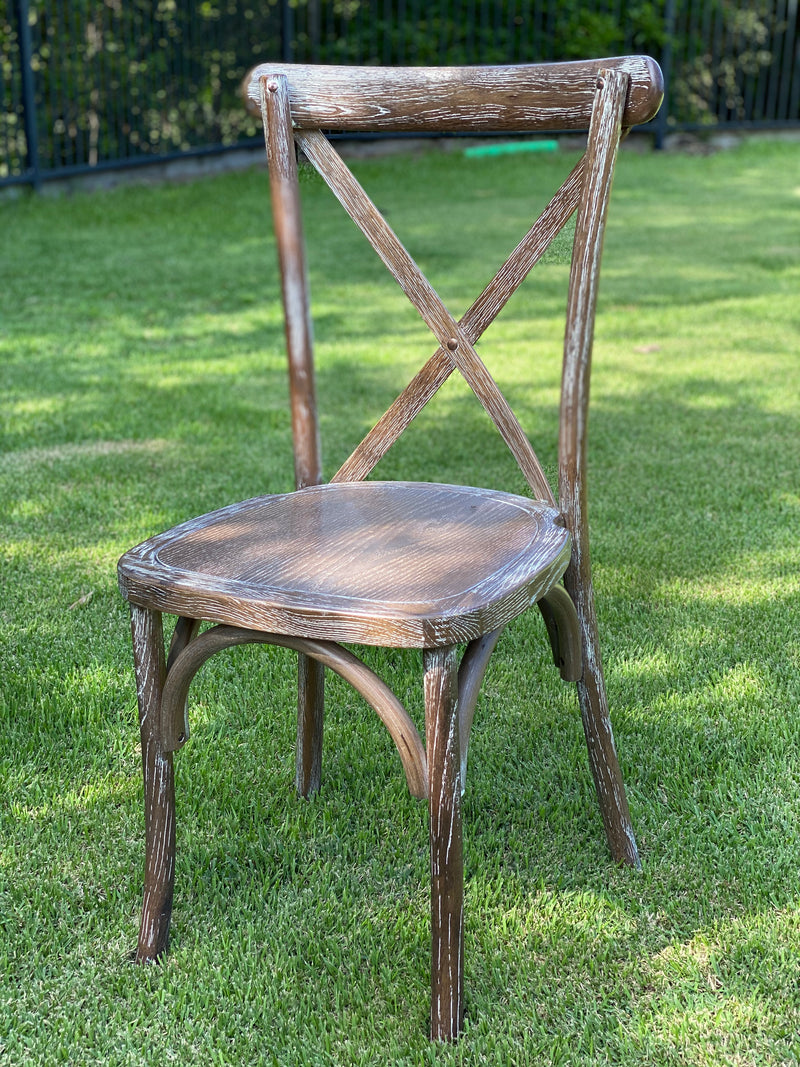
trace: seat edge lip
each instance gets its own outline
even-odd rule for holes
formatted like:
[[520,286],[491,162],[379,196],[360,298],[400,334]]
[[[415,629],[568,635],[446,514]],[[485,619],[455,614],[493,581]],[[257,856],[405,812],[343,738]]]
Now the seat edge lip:
[[395,647],[430,647],[464,643],[507,624],[543,597],[563,576],[571,557],[571,540],[567,532],[557,554],[527,580],[493,598],[464,610],[436,611],[425,614],[382,613],[361,608],[349,611],[320,609],[311,610],[289,605],[270,605],[206,588],[200,591],[180,581],[162,582],[145,567],[134,566],[119,572],[120,592],[129,603],[152,610],[250,629],[331,641]]

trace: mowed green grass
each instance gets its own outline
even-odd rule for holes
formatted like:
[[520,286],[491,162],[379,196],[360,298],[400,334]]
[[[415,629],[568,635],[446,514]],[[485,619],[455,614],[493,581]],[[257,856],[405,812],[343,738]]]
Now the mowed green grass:
[[[456,1048],[428,1046],[428,862],[425,806],[409,799],[396,753],[376,716],[337,678],[329,683],[323,792],[309,803],[293,795],[294,671],[289,652],[253,647],[215,658],[196,679],[189,702],[194,737],[177,758],[178,868],[171,954],[160,967],[133,966],[144,855],[140,773],[127,611],[116,589],[115,561],[127,547],[172,523],[239,498],[291,487],[292,468],[284,353],[265,173],[254,170],[190,184],[0,202],[0,928],[0,1064],[794,1064],[800,1051],[800,144],[758,140],[709,157],[622,152],[609,221],[596,336],[590,436],[590,504],[597,599],[613,722],[643,860],[642,873],[615,868],[606,849],[573,691],[551,667],[542,620],[534,613],[509,627],[490,666],[474,726],[466,802],[466,1030]],[[304,175],[326,474],[330,475],[434,347],[429,334],[318,180]],[[457,316],[468,306],[573,164],[573,155],[472,160],[436,153],[359,163],[356,171]],[[479,346],[515,407],[550,475],[555,473],[558,387],[569,239],[560,240]],[[460,480],[524,491],[521,477],[466,387],[452,381],[377,471],[384,477]],[[420,663],[415,653],[363,652],[421,721]]]

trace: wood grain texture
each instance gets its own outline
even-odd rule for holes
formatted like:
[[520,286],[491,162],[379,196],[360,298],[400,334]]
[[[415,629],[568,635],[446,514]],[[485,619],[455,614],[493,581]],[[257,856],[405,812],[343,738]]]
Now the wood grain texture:
[[320,131],[301,131],[296,136],[297,141],[342,205],[378,254],[384,264],[458,368],[506,442],[537,498],[554,504],[554,497],[540,464],[519,422],[467,336],[446,308],[424,275],[360,185]]
[[384,682],[350,651],[334,643],[309,640],[294,636],[262,632],[227,626],[218,626],[204,632],[176,659],[168,674],[163,688],[159,732],[164,750],[173,751],[182,746],[182,710],[192,681],[200,667],[212,656],[225,649],[244,644],[269,644],[293,649],[321,666],[330,668],[351,684],[374,709],[386,726],[398,750],[411,795],[421,799],[427,796],[427,759],[419,733],[402,704]]
[[558,668],[563,681],[578,682],[583,677],[583,656],[581,630],[574,603],[565,589],[555,584],[537,603],[546,626],[555,664]]
[[300,652],[297,658],[297,689],[298,693],[296,754],[295,763],[295,784],[297,795],[308,798],[321,789],[324,716],[324,665]]
[[466,648],[459,667],[458,676],[459,727],[460,747],[460,768],[462,796],[465,791],[469,742],[473,720],[481,687],[491,656],[502,633],[502,627],[473,641]]
[[167,672],[177,657],[198,634],[202,620],[183,617],[177,617],[170,643],[166,666]]
[[598,72],[601,68],[623,70],[630,76],[631,87],[623,122],[628,127],[649,121],[657,112],[663,97],[663,80],[657,64],[647,56],[630,56],[587,61],[490,67],[395,68],[315,66],[263,63],[249,72],[244,84],[246,102],[255,114],[260,106],[260,82],[264,77],[286,76],[294,122],[300,128],[339,130],[348,132],[537,131],[588,129]]
[[119,564],[121,589],[129,601],[169,612],[256,629],[318,639],[406,647],[424,647],[467,642],[508,622],[540,598],[561,577],[570,553],[569,537],[554,510],[543,503],[492,490],[423,483],[368,482],[310,487],[296,493],[256,498],[200,517],[157,536],[125,554]]
[[452,647],[424,651],[424,687],[429,780],[429,825],[431,872],[431,1039],[453,1042],[463,1026],[463,858],[459,727],[456,650]]
[[559,447],[559,500],[565,522],[573,537],[572,554],[564,585],[574,603],[580,625],[583,653],[583,675],[578,684],[578,695],[591,766],[608,841],[615,860],[638,868],[640,863],[613,737],[602,670],[590,562],[588,523],[586,460],[590,370],[600,262],[608,207],[627,90],[627,75],[619,70],[603,71],[598,83],[598,98],[589,133],[585,187],[578,213],[569,288],[562,382]]
[[[476,343],[550,245],[576,209],[583,185],[583,156],[540,216],[458,323],[472,345]],[[350,481],[363,479],[369,474],[455,369],[453,358],[446,348],[439,347],[433,355],[367,435],[331,481]]]
[[131,625],[139,711],[144,792],[145,836],[145,872],[143,900],[136,959],[138,963],[156,960],[167,949],[172,908],[175,867],[175,809],[173,756],[164,750],[160,736],[161,699],[166,671],[161,614],[131,606]]
[[[176,622],[170,643],[166,666],[166,671],[169,672],[175,660],[192,640],[196,637],[200,630],[201,620],[179,617]],[[188,712],[188,702],[185,702],[183,707],[182,743],[186,742],[190,735],[190,726]]]
[[260,82],[268,160],[273,219],[280,269],[289,372],[296,482],[297,489],[322,482],[313,357],[313,339],[295,152],[286,79],[280,77]]
[[[322,482],[321,449],[317,409],[309,290],[304,248],[296,157],[286,78],[261,79],[260,98],[268,160],[274,228],[278,252],[287,347],[296,489]],[[324,705],[324,667],[300,653],[298,657],[297,682],[296,787],[300,796],[309,797],[319,790],[321,781]]]

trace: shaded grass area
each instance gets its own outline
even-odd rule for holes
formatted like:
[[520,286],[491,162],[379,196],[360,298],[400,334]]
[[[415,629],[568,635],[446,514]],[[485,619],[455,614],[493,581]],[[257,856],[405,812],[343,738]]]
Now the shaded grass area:
[[[550,666],[542,622],[533,614],[510,627],[494,655],[475,722],[466,802],[467,1028],[456,1049],[433,1049],[427,1044],[428,933],[426,812],[410,797],[382,724],[338,678],[330,681],[323,794],[309,804],[293,797],[293,660],[284,650],[240,649],[207,664],[192,689],[193,740],[178,758],[178,872],[171,955],[159,968],[131,966],[138,918],[143,840],[133,681],[125,610],[115,586],[115,559],[131,544],[170,524],[237,498],[290,488],[292,467],[281,325],[264,174],[237,174],[189,185],[0,204],[0,433],[0,1063],[552,1064],[788,1064],[800,1058],[800,908],[797,780],[800,768],[800,148],[759,140],[709,158],[622,154],[607,235],[593,378],[590,499],[598,605],[612,715],[645,867],[640,875],[614,868],[605,848],[574,695]],[[433,348],[426,331],[317,180],[305,177],[326,473],[330,474]],[[468,305],[566,173],[573,159],[426,155],[359,164],[361,178],[457,315]],[[551,475],[555,468],[557,394],[568,241],[556,246],[480,345]],[[451,479],[523,490],[522,478],[464,387],[453,381],[378,469],[384,477]],[[367,658],[421,717],[418,656],[366,650]]]

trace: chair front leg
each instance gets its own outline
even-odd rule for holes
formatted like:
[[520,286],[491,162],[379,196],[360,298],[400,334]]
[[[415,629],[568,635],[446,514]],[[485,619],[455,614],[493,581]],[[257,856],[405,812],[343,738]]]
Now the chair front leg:
[[160,739],[159,722],[160,704],[166,672],[161,614],[131,605],[131,616],[140,727],[144,786],[146,860],[144,893],[136,962],[153,961],[167,949],[172,905],[175,867],[175,806],[173,760],[171,753],[164,752]]
[[431,878],[431,1039],[455,1041],[463,1025],[463,862],[457,666],[456,648],[448,647],[424,651],[424,684],[429,787]]

